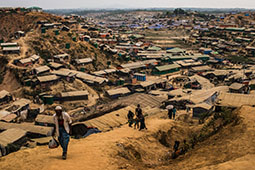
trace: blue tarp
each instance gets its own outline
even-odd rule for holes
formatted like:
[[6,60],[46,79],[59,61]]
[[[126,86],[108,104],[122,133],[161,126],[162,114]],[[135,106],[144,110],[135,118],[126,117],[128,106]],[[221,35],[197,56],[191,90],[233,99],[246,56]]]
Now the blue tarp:
[[93,128],[89,129],[85,135],[82,137],[84,138],[92,134],[99,133],[101,133],[101,131],[96,128]]

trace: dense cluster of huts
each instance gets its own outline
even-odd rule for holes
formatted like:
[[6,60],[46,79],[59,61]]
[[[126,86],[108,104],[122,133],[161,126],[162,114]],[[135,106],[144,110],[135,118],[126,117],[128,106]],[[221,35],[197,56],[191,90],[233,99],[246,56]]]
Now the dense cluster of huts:
[[[158,111],[151,108],[164,108],[168,105],[173,105],[179,110],[191,110],[193,117],[199,117],[222,107],[239,107],[243,105],[254,105],[255,79],[254,75],[255,69],[254,65],[239,65],[215,56],[216,48],[206,47],[197,49],[187,48],[172,45],[158,46],[151,41],[142,33],[144,29],[157,30],[178,27],[190,28],[190,22],[177,20],[169,23],[166,19],[162,21],[148,15],[142,16],[144,22],[141,22],[141,16],[136,16],[124,22],[121,14],[104,21],[90,21],[77,15],[65,16],[65,21],[58,23],[50,23],[46,21],[38,22],[41,34],[45,34],[50,31],[54,31],[56,36],[62,31],[72,31],[69,26],[75,24],[85,31],[74,37],[74,41],[86,41],[110,56],[117,56],[121,64],[114,66],[110,64],[106,69],[93,71],[87,70],[84,66],[92,64],[94,59],[86,57],[73,60],[69,53],[55,54],[50,61],[44,61],[41,56],[35,54],[24,58],[18,58],[12,61],[18,69],[26,70],[21,80],[22,85],[32,89],[38,87],[45,92],[35,95],[33,101],[25,98],[17,98],[10,92],[4,90],[0,92],[0,156],[5,155],[23,145],[28,137],[39,143],[43,143],[46,137],[51,135],[53,123],[52,115],[47,115],[43,104],[47,105],[84,100],[90,100],[90,92],[86,90],[63,91],[59,94],[49,90],[52,86],[61,83],[72,83],[76,80],[80,80],[91,88],[98,92],[100,97],[111,99],[112,103],[107,103],[103,106],[96,106],[83,121],[75,124],[76,129],[85,129],[76,131],[82,136],[86,135],[86,126],[96,126],[103,132],[126,123],[126,115],[129,110],[133,110],[138,102],[149,113]],[[2,52],[6,55],[14,54],[19,56],[20,48],[18,43],[5,43],[0,44]],[[210,41],[217,46],[219,41],[209,38],[205,41]],[[198,40],[204,43],[204,37],[192,35]],[[231,31],[230,28],[223,29],[213,28],[217,31]],[[101,108],[113,106],[117,107],[106,110]],[[82,113],[86,112],[86,108],[78,110]],[[65,48],[70,48],[70,44],[66,43]],[[241,29],[233,29],[239,33]],[[107,124],[101,123],[108,120]],[[131,17],[127,13],[125,17]],[[74,117],[75,113],[70,114]]]

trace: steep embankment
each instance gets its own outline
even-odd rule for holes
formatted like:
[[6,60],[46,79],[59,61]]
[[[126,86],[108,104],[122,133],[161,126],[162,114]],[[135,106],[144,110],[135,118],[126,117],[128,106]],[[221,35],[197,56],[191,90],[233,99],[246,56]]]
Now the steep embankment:
[[185,155],[176,160],[173,164],[161,167],[157,169],[169,169],[170,166],[172,170],[176,169],[185,169],[189,170],[194,169],[201,169],[205,170],[210,169],[225,170],[229,170],[238,169],[236,170],[245,169],[254,169],[255,147],[254,143],[255,139],[255,116],[254,114],[255,108],[253,107],[244,106],[239,110],[236,111],[240,118],[238,122],[233,122],[229,124],[222,128],[219,132],[205,140],[205,141],[195,146],[195,149],[192,150]]

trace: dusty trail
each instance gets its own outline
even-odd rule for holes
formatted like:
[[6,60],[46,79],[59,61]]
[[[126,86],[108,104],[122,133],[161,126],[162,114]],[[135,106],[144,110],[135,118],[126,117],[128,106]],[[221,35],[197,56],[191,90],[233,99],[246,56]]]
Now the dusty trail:
[[33,149],[29,149],[18,151],[0,159],[0,169],[11,170],[16,169],[37,170],[52,170],[59,169],[64,170],[77,169],[96,170],[100,170],[104,169],[107,170],[111,170],[118,169],[117,165],[114,163],[116,160],[110,156],[116,154],[116,143],[118,143],[126,140],[129,138],[138,138],[146,134],[152,133],[158,130],[158,128],[163,126],[167,127],[171,126],[171,120],[158,119],[154,120],[150,119],[148,122],[149,131],[138,131],[125,125],[122,127],[106,133],[96,134],[90,136],[84,139],[78,140],[71,140],[68,155],[68,159],[64,161],[61,158],[61,149],[49,150],[47,146],[37,147]]
[[18,83],[18,82],[14,74],[12,73],[8,70],[7,70],[4,76],[4,78],[2,84],[0,84],[0,91],[2,90],[6,90],[10,92],[14,91],[15,90],[16,90],[22,86]]
[[[168,152],[170,149],[161,145],[156,137],[159,131],[167,132],[173,127],[180,126],[170,136],[170,140],[175,139],[179,136],[185,136],[184,125],[179,121],[176,122],[160,118],[167,113],[162,113],[156,116],[149,117],[147,120],[148,131],[138,131],[130,128],[126,125],[108,132],[99,134],[92,135],[84,139],[78,140],[72,140],[69,148],[68,159],[65,161],[61,160],[61,152],[60,148],[55,150],[49,150],[47,146],[37,147],[33,149],[26,149],[6,156],[0,159],[0,169],[11,170],[15,169],[36,170],[70,169],[103,170],[116,170],[121,168],[128,170],[141,170],[145,169],[156,170],[193,170],[197,169],[202,170],[253,170],[255,162],[255,147],[254,143],[255,139],[255,122],[254,107],[245,106],[240,109],[239,113],[241,120],[238,124],[234,126],[230,124],[225,127],[220,131],[203,142],[195,146],[195,149],[191,150],[186,154],[181,156],[175,160],[169,160],[165,162],[161,162],[158,158]],[[120,149],[119,144],[125,146],[132,145],[142,156],[142,161],[130,159],[130,161],[116,155]],[[145,167],[143,163],[154,165],[149,168]],[[128,155],[128,152],[123,153]]]

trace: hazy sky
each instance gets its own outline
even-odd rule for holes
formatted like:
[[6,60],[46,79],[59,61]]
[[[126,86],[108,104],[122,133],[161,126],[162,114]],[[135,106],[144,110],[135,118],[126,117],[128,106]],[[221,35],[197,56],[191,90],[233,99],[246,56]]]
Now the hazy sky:
[[78,8],[139,8],[162,7],[168,8],[175,7],[196,7],[219,8],[255,8],[255,0],[0,0],[0,7],[15,7],[19,6],[26,7],[35,6],[39,6],[45,9],[49,9]]

